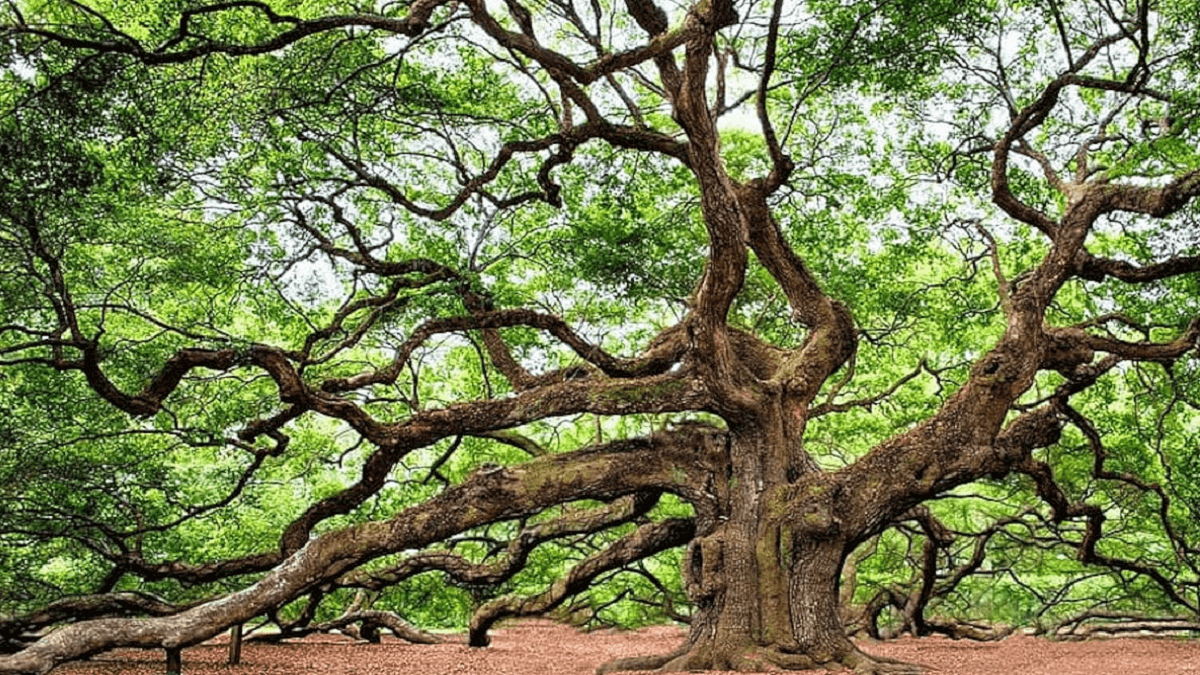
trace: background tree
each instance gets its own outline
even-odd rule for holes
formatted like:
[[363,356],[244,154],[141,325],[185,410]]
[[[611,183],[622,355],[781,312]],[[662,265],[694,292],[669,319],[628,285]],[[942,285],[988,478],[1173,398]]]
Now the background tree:
[[[402,606],[437,572],[468,593],[471,644],[483,646],[496,619],[549,612],[619,573],[630,586],[593,597],[596,612],[615,601],[687,596],[691,632],[676,653],[613,662],[602,670],[850,666],[866,673],[913,670],[863,654],[846,638],[845,622],[875,633],[889,605],[906,631],[974,632],[947,618],[981,592],[972,576],[1003,573],[1024,591],[1015,620],[1059,620],[1051,608],[1119,582],[1132,590],[1111,609],[1196,614],[1197,305],[1196,6],[1098,3],[735,3],[440,3],[78,3],[9,3],[4,12],[4,160],[0,222],[4,431],[2,529],[9,651],[0,672],[35,672],[118,645],[177,649],[263,615],[291,634],[354,622],[368,639],[384,626],[416,640],[430,638],[371,604],[384,592]],[[882,580],[879,568],[919,557],[914,578]],[[671,588],[660,552],[677,550],[683,587]],[[1064,575],[1089,571],[1100,581],[1061,588]]]

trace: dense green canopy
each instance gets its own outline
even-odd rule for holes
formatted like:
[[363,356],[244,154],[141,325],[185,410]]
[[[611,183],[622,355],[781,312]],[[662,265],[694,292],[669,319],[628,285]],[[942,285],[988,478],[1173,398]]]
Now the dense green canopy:
[[[585,625],[691,621],[692,636],[676,655],[610,667],[804,667],[833,661],[877,671],[907,668],[874,660],[833,636],[845,631],[993,637],[1021,624],[1053,633],[1099,620],[1148,629],[1200,627],[1200,117],[1200,3],[1096,0],[1025,2],[537,0],[363,1],[13,0],[0,9],[0,651],[0,672],[42,672],[51,664],[123,645],[177,649],[244,622],[289,636],[337,628],[431,640],[421,629],[468,628],[477,645],[498,618],[546,613]],[[135,632],[127,617],[165,617]]]

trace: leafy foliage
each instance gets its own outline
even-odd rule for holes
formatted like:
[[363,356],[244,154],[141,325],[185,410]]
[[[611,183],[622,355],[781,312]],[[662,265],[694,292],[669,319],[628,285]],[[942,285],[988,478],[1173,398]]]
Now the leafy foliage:
[[[624,3],[340,2],[70,2],[9,3],[0,14],[0,581],[0,650],[35,652],[42,627],[96,617],[213,612],[200,632],[258,617],[288,636],[371,607],[430,629],[470,629],[473,643],[500,617],[542,612],[588,627],[691,619],[697,630],[747,599],[713,600],[747,580],[763,625],[806,592],[832,592],[847,554],[842,616],[822,620],[877,634],[968,631],[979,621],[1055,632],[1088,612],[1195,617],[1200,576],[1200,362],[1196,357],[1200,295],[1197,3],[977,2]],[[797,665],[810,626],[792,626],[786,643],[757,644],[783,665]],[[822,545],[837,549],[826,589],[805,580]],[[66,599],[104,605],[34,620]]]

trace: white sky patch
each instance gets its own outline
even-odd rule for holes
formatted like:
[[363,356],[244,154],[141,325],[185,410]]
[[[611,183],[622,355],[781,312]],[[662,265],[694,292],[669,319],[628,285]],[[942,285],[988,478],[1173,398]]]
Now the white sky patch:
[[721,116],[718,122],[718,130],[723,131],[741,131],[755,133],[761,133],[759,120],[755,111],[751,106],[743,105]]
[[37,71],[27,60],[19,57],[14,57],[13,61],[9,65],[8,69],[20,78],[28,82],[32,82],[35,78]]

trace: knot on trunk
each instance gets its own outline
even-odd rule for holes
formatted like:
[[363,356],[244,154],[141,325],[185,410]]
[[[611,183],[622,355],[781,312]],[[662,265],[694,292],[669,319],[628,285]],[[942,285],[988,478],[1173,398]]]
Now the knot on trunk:
[[717,595],[724,587],[723,538],[718,532],[694,539],[688,547],[687,561],[685,565],[685,581],[687,594],[693,602],[701,602]]
[[841,521],[833,512],[831,505],[822,503],[804,503],[793,507],[789,514],[789,521],[793,524],[794,532],[798,536],[810,539],[829,539],[839,533],[841,528]]
[[795,488],[788,504],[787,519],[795,537],[809,539],[828,539],[840,534],[842,522],[836,513],[835,505],[839,490],[836,486],[823,483],[809,483]]

